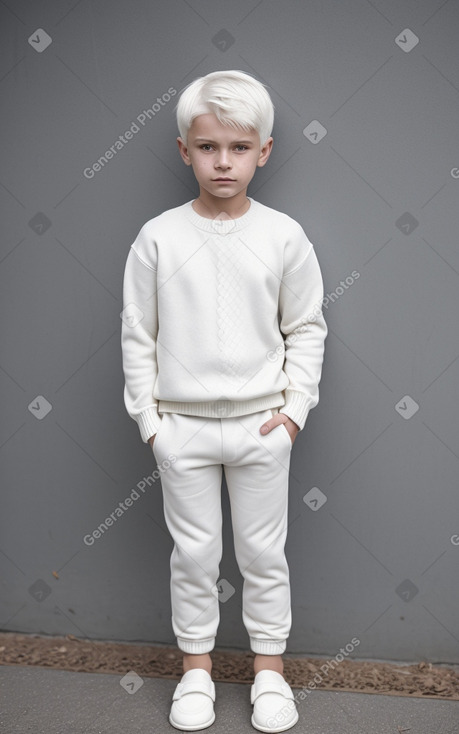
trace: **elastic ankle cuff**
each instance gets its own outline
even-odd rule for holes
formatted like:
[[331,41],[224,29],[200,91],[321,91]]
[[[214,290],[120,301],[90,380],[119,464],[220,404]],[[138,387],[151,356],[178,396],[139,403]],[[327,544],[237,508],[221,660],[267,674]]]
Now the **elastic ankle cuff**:
[[280,655],[285,652],[286,646],[286,640],[262,640],[255,638],[250,637],[250,646],[252,651],[257,654],[274,655]]
[[203,640],[188,640],[183,638],[177,637],[177,644],[180,650],[186,653],[193,654],[202,654],[210,652],[214,648],[215,642],[215,637],[207,638]]

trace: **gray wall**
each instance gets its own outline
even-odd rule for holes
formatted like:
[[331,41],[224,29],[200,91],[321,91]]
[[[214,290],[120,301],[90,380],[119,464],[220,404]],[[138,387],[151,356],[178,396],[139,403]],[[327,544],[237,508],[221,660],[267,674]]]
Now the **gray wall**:
[[[0,194],[4,230],[0,274],[2,301],[1,542],[1,630],[175,644],[170,622],[169,560],[172,544],[164,524],[160,481],[156,481],[91,547],[83,541],[155,468],[154,457],[124,409],[120,336],[123,271],[129,247],[145,221],[198,195],[191,169],[184,166],[177,152],[173,97],[140,125],[138,118],[171,88],[180,91],[191,79],[217,69],[242,68],[268,84],[276,109],[273,152],[268,165],[257,171],[248,194],[300,221],[316,248],[328,297],[325,313],[329,328],[319,402],[299,436],[292,453],[290,523],[287,551],[291,568],[293,621],[288,651],[332,655],[356,637],[355,657],[458,662],[458,459],[459,290],[458,3],[435,0],[360,0],[231,2],[191,0],[39,3],[10,0],[2,5],[1,82],[3,152]],[[222,605],[218,645],[247,648],[248,640],[241,621],[241,579],[234,559],[228,501],[224,485],[225,553],[220,575],[236,590]],[[132,126],[132,136],[91,179],[87,170]],[[327,131],[321,139],[315,120]]]

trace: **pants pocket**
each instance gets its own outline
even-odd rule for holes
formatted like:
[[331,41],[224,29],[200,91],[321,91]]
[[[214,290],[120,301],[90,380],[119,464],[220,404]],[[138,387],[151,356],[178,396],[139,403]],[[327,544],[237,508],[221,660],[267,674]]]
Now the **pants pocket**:
[[[273,428],[275,429],[272,429],[274,432],[279,431],[284,434],[288,441],[290,449],[292,448],[293,444],[289,433],[284,423],[283,423]],[[270,409],[272,416],[277,415],[279,411],[275,411],[274,409]]]
[[284,423],[283,425],[282,423],[281,427],[285,433],[287,437],[289,442],[290,448],[292,448],[293,444],[289,433]]
[[168,413],[164,413],[160,423],[160,425],[154,439],[152,447],[153,454],[154,454],[156,458],[156,455],[158,444],[158,442],[161,438],[164,429],[164,425],[165,417]]

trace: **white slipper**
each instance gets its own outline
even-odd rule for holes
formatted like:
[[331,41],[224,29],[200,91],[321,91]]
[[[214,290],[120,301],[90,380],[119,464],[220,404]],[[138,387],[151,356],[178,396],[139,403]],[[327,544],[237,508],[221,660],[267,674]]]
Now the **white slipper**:
[[259,731],[272,734],[285,731],[296,724],[299,717],[292,690],[281,674],[271,670],[262,670],[257,673],[251,688],[251,702],[254,707],[251,722],[252,726]]
[[172,705],[169,717],[169,721],[172,726],[183,731],[197,731],[211,726],[215,719],[214,707],[215,695],[215,686],[208,672],[203,669],[191,669],[183,675],[174,692]]

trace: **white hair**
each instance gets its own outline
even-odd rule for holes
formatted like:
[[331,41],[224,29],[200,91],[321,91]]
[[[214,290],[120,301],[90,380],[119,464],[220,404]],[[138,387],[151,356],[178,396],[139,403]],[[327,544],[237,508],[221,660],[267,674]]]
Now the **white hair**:
[[259,133],[261,148],[271,135],[274,119],[274,106],[269,94],[263,84],[247,73],[237,70],[211,72],[203,77],[197,78],[183,89],[176,107],[177,123],[181,138],[187,145],[187,134],[194,118],[202,114],[214,113],[221,123],[235,128],[239,127],[246,131],[254,129]]

